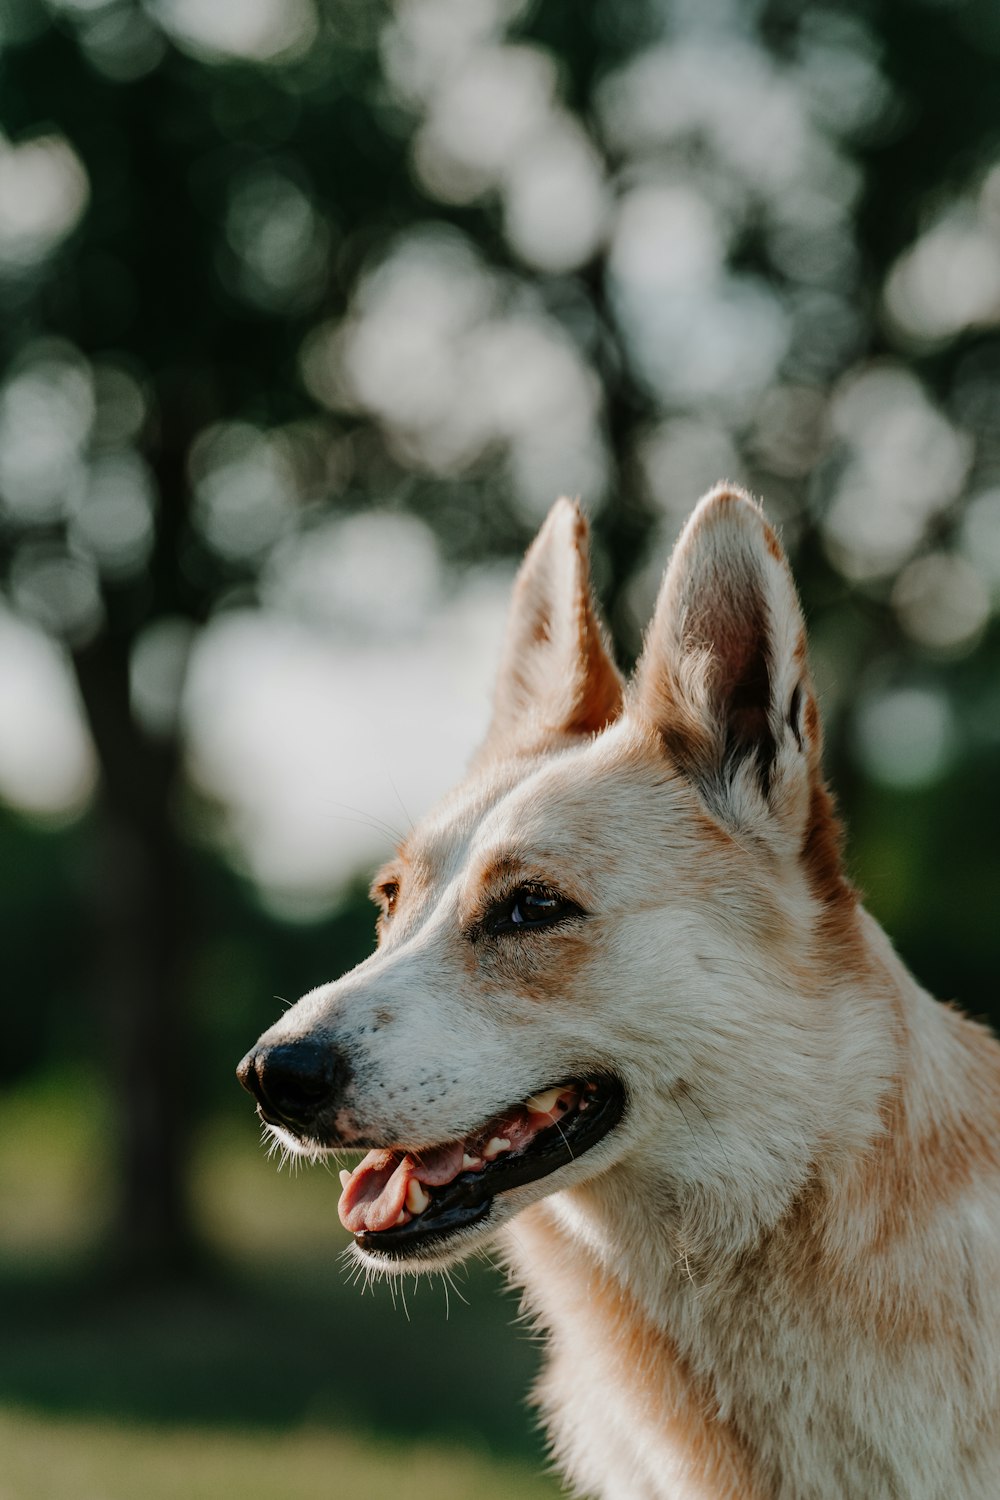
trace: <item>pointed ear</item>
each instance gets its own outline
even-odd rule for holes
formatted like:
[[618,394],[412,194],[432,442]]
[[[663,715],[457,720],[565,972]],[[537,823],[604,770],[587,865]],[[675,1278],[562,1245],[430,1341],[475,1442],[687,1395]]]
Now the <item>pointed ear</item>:
[[590,588],[587,524],[577,504],[562,498],[554,505],[525,558],[517,576],[495,694],[493,718],[484,750],[502,741],[533,741],[555,734],[587,734],[602,730],[622,712],[623,681],[612,659]]
[[799,837],[805,829],[820,776],[821,738],[816,703],[808,671],[804,622],[784,551],[758,505],[734,487],[720,486],[701,500],[678,541],[663,582],[634,685],[634,710],[656,726],[677,766],[694,780],[712,809],[727,822],[747,825],[765,812]]

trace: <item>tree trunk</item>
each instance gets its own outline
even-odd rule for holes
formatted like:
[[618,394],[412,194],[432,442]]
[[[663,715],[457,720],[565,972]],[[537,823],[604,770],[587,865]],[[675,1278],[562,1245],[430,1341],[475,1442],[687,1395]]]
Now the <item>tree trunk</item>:
[[171,804],[179,758],[176,741],[153,742],[135,726],[128,701],[128,640],[106,634],[74,655],[76,674],[101,766],[102,780],[96,811],[98,851],[95,870],[96,944],[93,973],[114,1105],[115,1199],[110,1252],[119,1272],[138,1277],[175,1275],[189,1269],[194,1261],[195,1237],[187,1189],[190,1126],[185,1070],[192,1060],[186,1006],[193,909],[183,850],[173,824]]

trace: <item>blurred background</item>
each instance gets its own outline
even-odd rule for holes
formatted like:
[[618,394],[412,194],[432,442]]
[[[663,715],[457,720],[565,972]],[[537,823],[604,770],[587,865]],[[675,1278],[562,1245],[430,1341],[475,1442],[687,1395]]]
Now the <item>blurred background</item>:
[[994,1019],[1000,789],[1000,10],[993,0],[535,0],[0,0],[0,915],[5,1003],[0,1061],[0,1422],[3,1500],[239,1495],[284,1500],[362,1488],[372,1497],[555,1495],[523,1396],[537,1357],[493,1271],[407,1291],[408,1308],[347,1284],[331,1174],[275,1172],[232,1067],[285,1001],[354,964],[372,945],[367,876],[409,824],[458,774],[483,729],[515,560],[558,493],[580,495],[593,524],[596,578],[624,663],[633,660],[670,545],[699,493],[724,476],[760,493],[792,556],[810,623],[832,776],[849,823],[851,872],[912,967],[937,994]]

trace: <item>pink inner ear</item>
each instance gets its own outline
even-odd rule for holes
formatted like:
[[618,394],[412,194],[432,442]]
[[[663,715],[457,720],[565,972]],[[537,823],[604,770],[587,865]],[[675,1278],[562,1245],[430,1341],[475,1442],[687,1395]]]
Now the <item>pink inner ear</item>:
[[772,689],[766,605],[755,587],[748,582],[742,597],[737,598],[734,590],[720,588],[716,593],[718,612],[710,635],[707,620],[699,631],[711,653],[708,674],[713,707],[724,729],[724,753],[727,758],[755,753],[764,790],[768,789],[776,747],[771,721]]

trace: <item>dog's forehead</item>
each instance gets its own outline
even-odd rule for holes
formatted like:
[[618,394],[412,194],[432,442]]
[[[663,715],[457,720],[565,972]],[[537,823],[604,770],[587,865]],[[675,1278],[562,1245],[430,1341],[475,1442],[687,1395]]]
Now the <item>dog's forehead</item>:
[[500,808],[545,766],[547,759],[539,756],[490,763],[487,769],[479,770],[455,788],[423,818],[410,834],[400,851],[406,865],[419,874],[423,882],[431,885],[450,878],[460,868],[478,834]]
[[[649,815],[649,792],[675,785],[676,777],[659,750],[651,747],[647,737],[631,733],[624,724],[560,752],[494,763],[469,778],[423,820],[404,845],[403,856],[429,886],[453,878],[472,859],[510,852],[528,857],[538,853],[571,853],[583,856],[600,846],[608,855],[614,850],[620,825],[618,815],[626,803],[637,803],[636,811]],[[661,809],[669,815],[669,802],[661,802]]]

